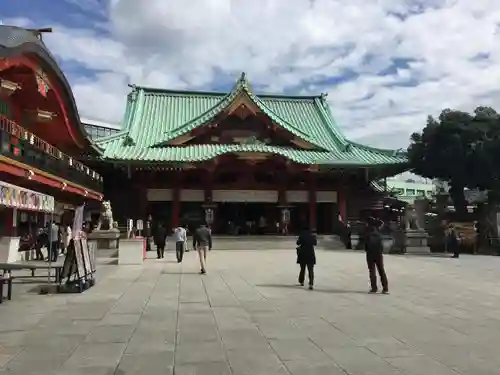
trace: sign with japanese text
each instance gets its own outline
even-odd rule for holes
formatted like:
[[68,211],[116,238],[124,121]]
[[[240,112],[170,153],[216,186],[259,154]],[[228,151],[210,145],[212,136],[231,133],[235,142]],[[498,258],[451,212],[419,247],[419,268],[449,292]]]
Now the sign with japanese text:
[[46,212],[54,212],[55,204],[54,197],[23,188],[0,181],[0,205],[21,209]]

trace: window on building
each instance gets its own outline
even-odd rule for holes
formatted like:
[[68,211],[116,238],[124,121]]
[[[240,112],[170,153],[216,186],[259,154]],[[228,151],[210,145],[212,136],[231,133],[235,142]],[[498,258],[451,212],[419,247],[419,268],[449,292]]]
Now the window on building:
[[404,189],[402,188],[395,188],[394,191],[395,194],[398,195],[404,195]]
[[406,191],[406,195],[410,196],[414,196],[415,194],[415,189],[407,189]]
[[417,190],[417,195],[420,196],[425,196],[425,191],[423,190]]
[[427,196],[432,196],[433,195],[433,191],[432,190],[428,190],[426,193]]

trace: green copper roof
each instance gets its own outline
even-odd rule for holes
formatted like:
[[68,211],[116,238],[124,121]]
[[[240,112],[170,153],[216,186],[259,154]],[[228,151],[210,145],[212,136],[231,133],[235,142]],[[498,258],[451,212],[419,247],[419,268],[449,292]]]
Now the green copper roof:
[[259,144],[235,144],[227,145],[207,144],[182,147],[177,146],[169,147],[157,147],[141,148],[130,146],[123,147],[120,143],[124,141],[120,139],[116,139],[109,142],[105,149],[104,157],[109,159],[120,160],[138,160],[152,162],[196,162],[208,160],[220,155],[231,153],[251,152],[256,153],[267,153],[284,156],[295,162],[305,164],[364,165],[390,164],[394,163],[395,156],[377,153],[366,153],[362,150],[357,148],[351,148],[348,152],[339,150],[330,152],[316,151],[309,151]]
[[[203,161],[226,153],[245,152],[263,152],[284,156],[298,163],[310,164],[357,165],[383,165],[407,162],[406,157],[392,150],[380,150],[357,144],[347,140],[338,129],[324,96],[304,97],[261,95],[255,96],[243,74],[230,93],[191,92],[154,89],[134,86],[128,97],[123,126],[124,130],[108,137],[95,140],[97,145],[103,149],[103,155],[105,159],[158,162],[184,161]],[[276,124],[301,139],[308,142],[317,148],[313,151],[257,144],[253,145],[214,145],[170,146],[166,143],[195,129],[208,123],[231,104],[241,94],[245,95]]]

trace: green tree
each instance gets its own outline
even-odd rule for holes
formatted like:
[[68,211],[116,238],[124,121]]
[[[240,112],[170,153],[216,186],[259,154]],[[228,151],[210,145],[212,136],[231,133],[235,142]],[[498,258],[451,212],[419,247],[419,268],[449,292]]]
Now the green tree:
[[429,116],[425,127],[422,132],[412,134],[408,154],[410,165],[413,172],[427,178],[436,178],[448,183],[450,195],[458,214],[462,215],[466,213],[467,202],[464,195],[464,188],[500,191],[500,117],[496,111],[489,107],[477,107],[473,115],[465,112],[447,109],[443,110],[438,119]]

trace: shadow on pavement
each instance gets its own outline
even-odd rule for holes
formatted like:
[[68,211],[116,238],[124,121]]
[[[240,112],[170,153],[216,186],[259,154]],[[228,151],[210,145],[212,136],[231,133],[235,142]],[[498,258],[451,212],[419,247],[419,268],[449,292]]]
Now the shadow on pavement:
[[283,284],[260,284],[256,287],[273,288],[296,289],[301,289],[310,293],[315,292],[333,294],[362,294],[369,295],[368,291],[353,290],[335,289],[331,289],[319,288],[315,287],[313,291],[309,291],[305,285],[304,287],[300,286]]
[[170,271],[162,271],[161,274],[174,275],[199,275],[201,276],[199,271],[195,272],[177,271],[168,272]]

